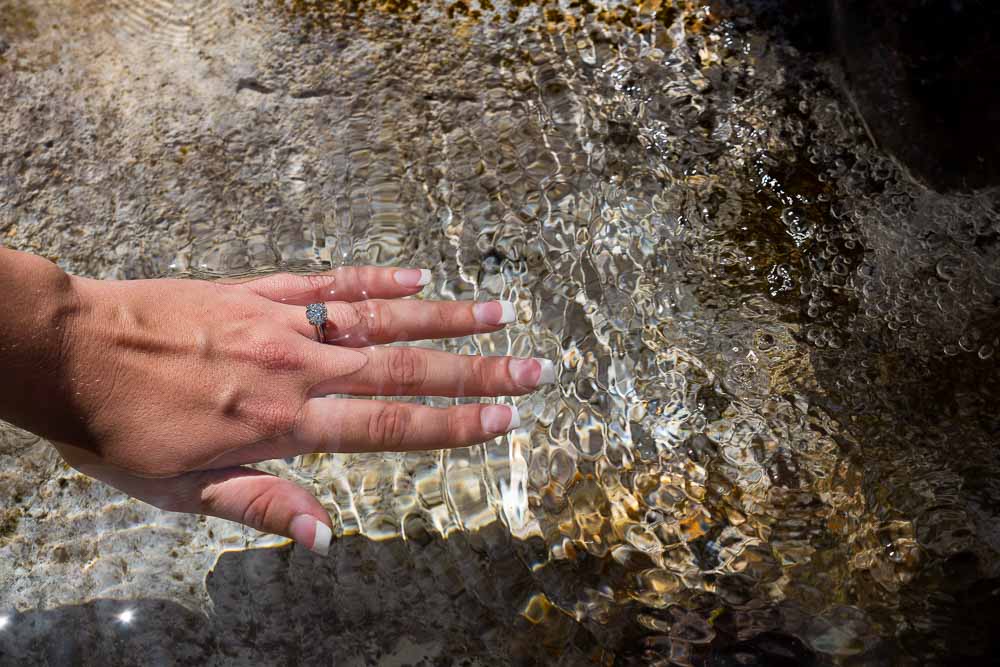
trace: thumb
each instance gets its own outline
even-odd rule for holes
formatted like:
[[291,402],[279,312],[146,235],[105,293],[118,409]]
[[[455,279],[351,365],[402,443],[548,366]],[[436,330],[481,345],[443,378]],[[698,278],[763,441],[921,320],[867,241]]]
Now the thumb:
[[209,515],[236,522],[263,532],[285,536],[322,555],[327,554],[332,537],[329,515],[318,501],[304,489],[289,481],[255,469],[238,467],[192,472],[169,478],[146,478],[103,464],[83,464],[77,462],[73,465],[81,472],[105,482],[129,495],[167,511]]
[[182,477],[192,477],[183,483],[194,485],[182,495],[199,504],[193,512],[214,516],[239,523],[263,532],[289,537],[319,555],[327,555],[332,537],[329,515],[316,498],[295,483],[258,470],[240,467],[190,473]]

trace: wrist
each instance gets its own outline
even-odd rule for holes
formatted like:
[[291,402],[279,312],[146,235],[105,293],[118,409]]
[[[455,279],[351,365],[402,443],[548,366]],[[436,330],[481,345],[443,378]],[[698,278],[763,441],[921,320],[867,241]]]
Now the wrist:
[[5,303],[5,312],[0,321],[0,366],[7,380],[0,388],[0,418],[46,437],[56,433],[65,417],[64,408],[71,394],[66,360],[71,342],[73,325],[82,307],[77,287],[79,279],[72,277],[54,264],[40,257],[0,248],[0,297]]

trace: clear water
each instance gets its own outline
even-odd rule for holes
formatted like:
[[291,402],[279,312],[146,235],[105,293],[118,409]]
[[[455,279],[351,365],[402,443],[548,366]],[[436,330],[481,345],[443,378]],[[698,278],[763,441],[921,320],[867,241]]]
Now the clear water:
[[[426,298],[505,298],[516,302],[520,322],[503,333],[440,343],[461,353],[536,355],[558,360],[558,385],[517,402],[524,425],[509,437],[466,450],[388,455],[316,455],[264,465],[313,489],[333,516],[339,540],[325,563],[270,538],[221,521],[159,512],[74,473],[36,438],[9,428],[0,436],[0,652],[41,660],[53,629],[79,618],[82,656],[127,637],[153,660],[238,661],[305,641],[296,661],[332,655],[346,664],[439,659],[531,663],[765,664],[772,653],[794,662],[884,664],[979,655],[997,578],[996,315],[1000,265],[988,238],[1000,232],[994,194],[940,195],[920,189],[871,143],[836,81],[835,69],[700,3],[571,4],[237,1],[38,2],[0,2],[0,94],[8,107],[0,134],[0,229],[7,245],[46,254],[74,273],[117,279],[177,275],[202,278],[369,263],[434,267]],[[159,631],[153,617],[182,629]]]

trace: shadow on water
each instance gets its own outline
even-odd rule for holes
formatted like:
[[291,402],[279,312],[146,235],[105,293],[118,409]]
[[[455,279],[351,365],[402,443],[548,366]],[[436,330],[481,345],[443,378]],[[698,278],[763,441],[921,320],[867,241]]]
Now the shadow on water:
[[[633,601],[628,569],[611,559],[583,553],[530,570],[522,554],[539,550],[510,540],[508,535],[454,535],[446,541],[427,532],[426,539],[374,542],[360,536],[337,541],[328,560],[311,555],[299,547],[224,553],[206,582],[213,609],[208,617],[164,599],[97,600],[47,611],[27,611],[0,622],[0,664],[581,664],[828,665],[791,632],[808,638],[811,647],[839,653],[840,664],[976,664],[997,653],[993,622],[999,616],[995,518],[1000,496],[996,406],[1000,398],[989,343],[996,336],[996,284],[972,268],[961,271],[947,253],[987,264],[995,251],[995,233],[976,230],[960,243],[949,236],[968,229],[952,229],[952,220],[970,220],[948,199],[935,215],[921,213],[933,199],[911,192],[912,201],[883,201],[886,212],[863,204],[884,195],[889,176],[872,183],[848,173],[854,154],[839,144],[820,153],[825,136],[816,129],[827,119],[812,108],[846,109],[833,103],[802,105],[827,85],[796,75],[813,68],[788,56],[787,105],[774,105],[783,112],[766,123],[802,127],[789,143],[805,147],[794,168],[767,162],[767,182],[782,182],[789,193],[759,189],[742,201],[741,216],[724,211],[736,198],[698,192],[696,212],[719,208],[716,222],[730,221],[732,245],[752,266],[710,270],[712,279],[694,280],[702,309],[730,310],[732,302],[751,291],[769,294],[795,313],[809,347],[810,367],[816,372],[809,401],[838,422],[837,443],[850,456],[843,468],[862,476],[863,517],[822,514],[827,468],[815,475],[815,490],[788,463],[806,462],[806,457],[774,456],[774,541],[792,553],[797,544],[812,550],[789,572],[797,602],[773,603],[766,569],[718,574],[711,542],[718,541],[719,532],[690,539],[692,569],[698,585],[684,591],[683,608],[665,598],[645,607]],[[440,172],[465,177],[475,166],[464,157],[482,154],[483,165],[507,148],[540,143],[539,137],[561,140],[560,129],[535,130],[529,115],[498,106],[487,115],[475,109],[475,118],[519,119],[527,130],[502,141],[506,126],[500,122],[478,126],[485,148],[455,142],[453,107],[436,111],[442,100],[455,101],[454,110],[478,98],[461,92],[452,99],[436,73],[411,98],[427,107],[419,125],[395,124],[395,117],[327,119],[337,100],[324,101],[315,126],[346,128],[335,143],[365,168],[338,171],[340,164],[317,158],[314,166],[331,192],[378,191],[384,183],[409,181],[395,174],[376,174],[368,182],[369,137],[388,138],[436,156],[440,144],[418,143],[424,136],[441,137],[440,145],[455,145],[454,164],[429,160],[425,166],[405,151],[381,156],[397,159],[419,183]],[[609,85],[600,90],[619,96],[619,113],[635,98],[664,104],[655,125],[594,109],[594,118],[608,121],[606,142],[598,132],[594,143],[615,148],[608,152],[608,173],[641,163],[648,153],[685,169],[701,151],[716,158],[720,151],[701,135],[710,114],[698,112],[697,124],[674,123],[686,106],[650,92],[678,83],[679,72],[645,63],[655,76],[635,72],[619,81],[622,92]],[[222,247],[215,219],[225,219],[221,198],[216,209],[200,201],[215,196],[189,189],[191,199],[178,208],[178,219],[195,211],[190,256],[211,268],[233,257],[248,261],[254,248],[269,252],[281,244],[292,258],[305,246],[286,228],[228,254],[204,250],[217,242]],[[538,49],[507,60],[502,68],[484,67],[471,83],[492,82],[506,72],[524,72],[556,119],[573,106],[556,68],[569,57],[559,49],[577,48],[575,39],[538,42],[557,56]],[[148,175],[150,192],[162,179],[223,180],[243,148],[210,132],[190,143],[199,148],[189,157],[186,143]],[[795,20],[792,42],[805,51],[836,49],[824,11],[837,6],[845,22],[856,3],[817,3]],[[233,78],[236,94],[269,96],[287,89],[289,99],[328,95],[329,88],[260,69],[259,78]],[[580,191],[572,197],[560,185],[545,192],[584,212],[594,186],[593,158],[581,150],[562,150],[565,172],[552,173],[573,182]],[[472,218],[448,232],[461,249],[460,266],[477,266],[488,249],[490,257],[504,256],[491,246],[481,248],[473,242],[496,232],[492,218]],[[524,200],[529,219],[528,194],[541,184],[502,185],[494,175],[484,176],[481,191],[458,192],[450,202]],[[367,208],[358,216],[363,222],[351,233],[395,238],[409,228],[392,220],[429,215],[419,199],[401,193],[401,205],[381,231],[367,226]],[[261,190],[277,202],[282,196],[309,211],[311,198],[295,199],[301,174],[297,155],[254,172],[291,174],[289,190]],[[589,91],[598,56],[608,45],[596,38],[579,56],[579,72],[572,80]],[[182,28],[202,15],[196,12],[165,22],[160,35],[198,36],[198,30]],[[592,592],[615,604],[594,604],[580,623],[558,607],[569,609]],[[867,118],[863,78],[847,63],[855,101]],[[794,3],[748,2],[762,12],[762,25]],[[726,76],[708,66],[722,110],[728,105]],[[547,169],[544,156],[524,167],[497,164],[497,175]],[[135,11],[111,24],[141,33],[148,22]],[[658,128],[656,152],[638,144],[638,129]],[[238,217],[282,217],[245,202]],[[255,102],[243,114],[248,126],[266,128]],[[276,72],[287,74],[286,55],[304,50],[303,41],[274,59]],[[687,74],[700,86],[683,89],[679,100],[691,100],[710,79]],[[725,493],[706,494],[716,504],[717,524],[728,526],[732,521],[720,512]],[[258,196],[240,180],[218,191]],[[359,80],[374,88],[365,59],[356,61]],[[706,401],[705,411],[720,413],[736,401]],[[51,206],[76,201],[53,186]],[[963,344],[966,355],[941,357],[938,350]],[[955,313],[948,319],[934,310],[930,294]],[[765,70],[768,40],[749,39],[760,47],[760,69]],[[805,607],[811,600],[831,610],[823,619]],[[788,280],[772,281],[770,268],[786,267]],[[156,229],[153,222],[138,217],[130,229]],[[138,252],[131,271],[152,271]],[[318,215],[316,225],[330,224],[329,239],[344,231]],[[590,399],[589,378],[580,371],[578,385]],[[396,83],[385,83],[385,100],[396,100]],[[650,202],[670,192],[657,180]],[[894,148],[869,119],[868,124],[884,147]],[[743,178],[719,182],[742,193]],[[682,259],[683,244],[660,248]],[[690,441],[708,450],[708,437],[698,434]],[[787,193],[796,194],[799,206],[781,204]],[[796,93],[794,86],[808,82],[811,94]],[[521,223],[503,233],[519,239]],[[680,199],[665,207],[675,219]],[[953,143],[965,147],[981,145],[968,138]],[[314,116],[288,114],[296,124]],[[704,27],[692,22],[690,40]],[[783,437],[794,453],[800,442]],[[27,561],[43,572],[46,561]],[[414,49],[408,38],[392,43]],[[899,149],[893,152],[921,172]],[[587,331],[584,323],[563,331]]]
[[[876,621],[896,612],[909,620],[898,627],[894,650],[912,659],[922,656],[920,664],[953,665],[993,664],[1000,647],[1000,638],[992,631],[1000,614],[1000,586],[993,549],[997,543],[996,517],[1000,501],[1000,452],[996,447],[1000,424],[993,406],[1000,397],[997,363],[966,354],[953,357],[915,354],[892,349],[869,359],[815,351],[811,356],[822,391],[810,397],[844,424],[846,433],[863,445],[854,452],[865,471],[865,499],[875,519],[875,529],[868,536],[858,536],[858,544],[867,544],[868,553],[884,554],[889,567],[860,567],[851,593],[854,603],[868,610]],[[902,511],[914,517],[908,529],[898,520]],[[845,382],[844,365],[860,369]]]
[[1000,144],[993,129],[1000,118],[1000,90],[997,64],[1000,60],[1000,46],[992,36],[1000,18],[1000,4],[989,0],[883,0],[876,3],[860,0],[712,0],[713,9],[727,16],[750,16],[758,29],[776,32],[800,50],[813,55],[832,56],[842,70],[843,82],[875,143],[895,157],[916,180],[940,192],[972,190],[1000,185]]
[[[205,665],[209,664],[354,665],[648,665],[649,650],[668,641],[667,637],[638,636],[634,631],[621,633],[601,632],[601,640],[586,627],[552,609],[528,609],[512,617],[497,600],[485,600],[458,577],[418,587],[400,581],[415,576],[405,563],[405,549],[355,536],[337,541],[326,559],[298,547],[225,552],[205,582],[214,608],[207,616],[164,599],[113,600],[97,599],[84,604],[10,615],[0,631],[0,665]],[[773,631],[743,642],[720,634],[704,654],[706,665],[825,665],[796,638]],[[494,583],[513,591],[530,587],[528,574],[492,573],[507,580]],[[433,551],[449,548],[439,539],[421,548]]]
[[306,664],[407,665],[456,664],[478,665],[521,664],[547,664],[548,660],[539,657],[539,644],[564,654],[575,653],[573,646],[555,647],[553,641],[572,643],[577,639],[564,623],[558,632],[523,621],[516,632],[465,589],[449,590],[446,584],[414,596],[414,587],[401,585],[398,578],[408,576],[404,569],[392,567],[392,550],[361,537],[338,541],[327,559],[295,547],[224,553],[205,582],[215,609],[206,616],[165,599],[97,600],[85,604],[11,616],[0,636],[0,660],[3,664],[102,665]]

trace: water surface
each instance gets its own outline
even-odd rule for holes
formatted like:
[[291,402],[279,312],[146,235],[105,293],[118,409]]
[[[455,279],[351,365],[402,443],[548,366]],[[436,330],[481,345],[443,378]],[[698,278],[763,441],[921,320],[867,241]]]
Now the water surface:
[[10,428],[0,438],[0,619],[0,651],[25,661],[99,655],[116,641],[168,664],[171,647],[192,664],[255,659],[414,662],[686,664],[921,664],[983,655],[998,585],[996,304],[1000,291],[995,194],[940,195],[917,185],[873,144],[839,84],[835,64],[795,50],[783,37],[699,2],[585,3],[209,1],[61,2],[0,2],[0,229],[6,245],[47,255],[73,273],[112,279],[178,276],[209,278],[367,263],[434,267],[426,297],[514,300],[520,322],[501,333],[433,344],[459,353],[539,355],[557,360],[559,384],[516,402],[524,425],[506,438],[464,450],[389,455],[316,455],[263,465],[312,489],[330,511],[340,539],[327,561],[279,545],[284,542],[214,519],[162,513],[71,471],[44,442]]

